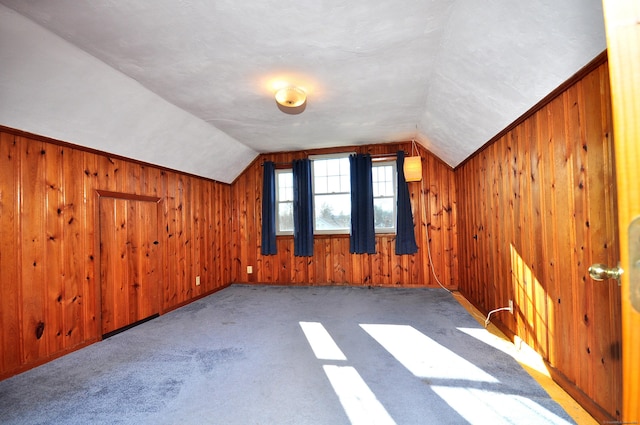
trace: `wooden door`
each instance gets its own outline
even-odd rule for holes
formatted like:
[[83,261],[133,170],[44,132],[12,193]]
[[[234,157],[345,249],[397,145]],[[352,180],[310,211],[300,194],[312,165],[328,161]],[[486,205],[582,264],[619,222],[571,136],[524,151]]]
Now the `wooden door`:
[[160,292],[162,287],[160,258],[158,247],[158,198],[131,196],[106,192],[99,192],[100,251],[101,309],[102,336],[160,313]]
[[624,272],[622,276],[622,382],[623,402],[622,423],[640,423],[640,305],[640,249],[630,249],[630,245],[640,245],[640,236],[631,226],[633,221],[640,216],[640,0],[603,0],[608,50],[614,130],[614,146],[615,150],[620,250],[621,255],[620,262]]

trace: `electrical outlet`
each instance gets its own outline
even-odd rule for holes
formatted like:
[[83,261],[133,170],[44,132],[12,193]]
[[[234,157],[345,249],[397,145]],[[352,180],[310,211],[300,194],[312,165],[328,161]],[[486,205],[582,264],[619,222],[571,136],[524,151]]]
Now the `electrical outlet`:
[[509,302],[509,310],[511,314],[514,314],[514,307],[513,300],[510,299]]
[[253,272],[253,267],[251,266],[247,266],[247,274],[252,274]]
[[200,276],[198,276],[200,275],[196,276],[195,280],[195,284],[196,286],[200,286],[201,282],[200,280]]

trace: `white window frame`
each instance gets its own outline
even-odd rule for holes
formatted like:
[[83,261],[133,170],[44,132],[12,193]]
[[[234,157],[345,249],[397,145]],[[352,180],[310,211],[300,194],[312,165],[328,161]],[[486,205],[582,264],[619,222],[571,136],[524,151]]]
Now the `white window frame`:
[[[318,229],[316,223],[316,206],[318,205],[316,201],[316,189],[317,185],[315,180],[315,167],[316,161],[321,160],[340,159],[347,158],[348,161],[349,156],[355,154],[355,152],[343,152],[339,153],[318,155],[310,155],[309,158],[311,160],[312,168],[312,181],[313,203],[313,219],[314,235],[349,234],[350,232],[350,223],[347,228],[339,229]],[[349,187],[347,192],[327,192],[336,194],[349,195],[349,206],[350,204],[350,172],[349,175]],[[350,216],[350,207],[349,209],[349,218]]]
[[375,161],[371,164],[373,168],[377,167],[390,166],[391,168],[392,188],[393,196],[384,195],[386,196],[376,196],[376,189],[375,187],[376,183],[374,180],[374,206],[376,199],[392,199],[393,204],[392,223],[392,227],[375,227],[375,234],[396,234],[397,212],[397,165],[395,160],[385,160],[383,161]]
[[275,169],[276,191],[276,209],[275,213],[276,221],[276,235],[293,235],[293,230],[280,230],[280,206],[283,204],[291,204],[291,210],[293,213],[293,197],[291,197],[291,200],[281,200],[282,197],[280,191],[279,176],[285,174],[290,174],[293,179],[292,168],[286,169]]

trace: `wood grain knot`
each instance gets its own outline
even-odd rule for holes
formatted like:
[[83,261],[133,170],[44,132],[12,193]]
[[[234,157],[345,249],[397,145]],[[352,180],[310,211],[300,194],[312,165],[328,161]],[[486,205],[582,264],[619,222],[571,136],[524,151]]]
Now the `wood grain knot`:
[[36,325],[35,332],[36,339],[40,340],[43,335],[45,327],[45,323],[41,321]]

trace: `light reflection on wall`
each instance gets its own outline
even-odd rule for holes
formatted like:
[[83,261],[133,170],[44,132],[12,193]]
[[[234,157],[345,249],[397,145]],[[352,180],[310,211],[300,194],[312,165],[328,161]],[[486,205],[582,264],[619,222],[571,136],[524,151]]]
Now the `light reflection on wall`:
[[553,302],[549,297],[546,290],[534,273],[521,256],[513,244],[510,244],[512,279],[515,300],[514,310],[518,323],[518,335],[528,344],[538,351],[546,359],[550,360],[554,358],[553,335]]

